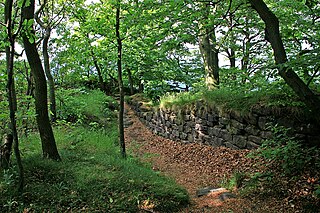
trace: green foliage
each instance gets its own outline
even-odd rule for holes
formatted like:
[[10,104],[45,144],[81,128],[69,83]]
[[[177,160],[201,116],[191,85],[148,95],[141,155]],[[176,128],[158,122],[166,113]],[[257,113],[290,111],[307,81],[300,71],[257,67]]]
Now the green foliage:
[[144,89],[144,93],[154,102],[158,102],[161,96],[170,91],[170,87],[169,86],[166,82],[160,81],[149,81],[146,85]]
[[[318,147],[308,147],[307,145],[295,140],[288,135],[291,130],[279,126],[275,126],[271,128],[274,136],[273,139],[266,140],[256,151],[250,153],[248,157],[258,158],[260,163],[258,172],[249,175],[251,177],[244,182],[245,187],[242,190],[242,194],[247,195],[253,193],[257,196],[261,195],[264,196],[269,195],[283,197],[294,197],[291,199],[299,199],[301,200],[296,202],[304,202],[304,209],[313,209],[311,212],[318,208],[316,198],[319,194],[319,183],[317,182],[320,168],[320,152]],[[300,197],[295,195],[302,193],[304,187],[308,188],[307,193]]]
[[305,168],[310,168],[314,167],[320,169],[319,156],[319,150],[315,147],[305,147],[301,142],[297,141],[292,137],[288,136],[290,130],[280,126],[272,126],[271,130],[274,136],[273,138],[265,141],[255,154],[256,156],[261,157],[267,160],[268,164],[266,165],[270,165],[276,166],[279,170],[283,172],[283,175],[297,175],[302,173]]
[[229,178],[225,177],[220,183],[221,187],[223,187],[227,189],[233,191],[231,190],[237,189],[241,187],[247,175],[245,173],[241,172],[236,172]]
[[94,122],[103,123],[114,118],[114,110],[116,110],[118,106],[116,101],[99,90],[87,90],[83,88],[78,89],[61,89],[57,91],[57,115],[59,119],[75,123],[87,123]]

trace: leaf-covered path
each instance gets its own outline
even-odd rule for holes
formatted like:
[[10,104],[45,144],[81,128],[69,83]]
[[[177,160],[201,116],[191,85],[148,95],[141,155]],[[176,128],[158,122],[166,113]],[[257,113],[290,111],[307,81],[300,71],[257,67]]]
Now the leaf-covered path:
[[159,171],[166,175],[174,178],[179,184],[187,189],[191,198],[191,205],[181,212],[257,212],[274,212],[275,209],[269,211],[262,207],[266,204],[260,204],[248,198],[242,198],[230,199],[223,202],[218,199],[218,194],[211,194],[197,198],[196,193],[197,189],[209,186],[220,188],[222,182],[229,178],[235,172],[240,172],[253,171],[255,162],[251,159],[245,157],[249,150],[233,150],[224,147],[214,148],[206,145],[196,144],[185,144],[172,141],[156,135],[146,128],[130,108],[126,105],[126,111],[125,122],[127,125],[125,129],[125,136],[126,142],[135,155],[143,160],[151,163],[154,170]]

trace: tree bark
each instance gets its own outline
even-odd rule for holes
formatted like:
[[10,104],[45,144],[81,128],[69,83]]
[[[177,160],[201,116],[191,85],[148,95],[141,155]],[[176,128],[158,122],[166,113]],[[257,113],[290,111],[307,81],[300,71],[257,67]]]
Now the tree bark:
[[233,48],[231,48],[230,51],[230,55],[228,56],[229,58],[230,64],[230,68],[235,68],[236,66],[236,57],[235,52]]
[[246,74],[248,70],[248,69],[250,54],[251,43],[250,40],[250,33],[248,24],[248,19],[249,18],[245,17],[245,30],[244,32],[245,36],[245,40],[244,38],[242,49],[243,53],[243,57],[241,61],[241,70],[245,71]]
[[10,160],[12,148],[13,142],[13,138],[12,134],[7,134],[4,139],[3,145],[0,148],[0,168],[4,169],[8,169],[10,165]]
[[50,61],[48,51],[48,43],[50,38],[51,32],[51,28],[52,27],[48,26],[45,31],[45,33],[43,41],[43,55],[44,65],[44,69],[48,82],[49,90],[50,110],[51,120],[52,122],[56,121],[56,106],[55,89],[55,85],[53,77],[51,73],[50,65]]
[[248,0],[252,6],[257,12],[265,24],[265,37],[270,43],[272,47],[274,53],[274,57],[275,61],[278,66],[279,74],[301,99],[308,107],[312,112],[316,120],[320,125],[320,101],[319,99],[293,70],[292,68],[287,65],[287,57],[282,40],[280,33],[279,26],[279,20],[267,6],[263,0]]
[[[50,122],[48,114],[47,99],[47,89],[46,80],[44,72],[39,55],[37,51],[36,45],[34,41],[35,39],[32,40],[32,37],[35,38],[35,33],[32,25],[29,29],[24,29],[24,33],[22,33],[23,42],[30,67],[34,78],[35,88],[35,98],[36,114],[36,118],[41,140],[42,145],[43,157],[48,158],[55,160],[61,160],[57,148],[52,128]],[[24,21],[32,20],[34,15],[35,0],[30,0],[30,5],[23,7],[22,14]]]
[[203,10],[204,10],[203,21],[203,22],[200,27],[200,32],[199,45],[201,54],[203,58],[205,69],[205,75],[206,75],[205,79],[207,87],[210,90],[216,88],[218,88],[219,84],[219,72],[218,55],[218,51],[216,48],[216,39],[215,35],[214,26],[210,27],[210,30],[207,22],[209,21],[210,5],[206,3],[205,4]]
[[[6,65],[8,78],[7,83],[7,90],[9,107],[10,115],[10,126],[12,137],[8,136],[8,143],[10,149],[11,149],[10,144],[12,140],[13,146],[16,159],[19,173],[19,177],[18,192],[22,193],[24,185],[24,178],[23,167],[20,154],[19,147],[19,142],[16,125],[16,112],[17,108],[16,102],[17,102],[15,94],[13,73],[14,69],[14,60],[15,46],[16,34],[13,33],[13,24],[14,20],[12,20],[13,0],[5,0],[5,20],[7,31],[7,39],[9,42],[9,46],[6,46],[5,50],[6,52]],[[10,158],[10,152],[11,150],[7,150],[9,155]]]
[[128,78],[130,89],[130,95],[133,95],[134,93],[134,87],[132,75],[130,68],[127,69],[128,74]]
[[89,51],[91,51],[91,55],[96,69],[97,70],[99,82],[100,90],[104,92],[105,93],[107,93],[107,91],[105,83],[103,79],[101,70],[96,57],[95,56],[95,55],[92,49]]
[[126,158],[125,140],[124,137],[124,119],[123,121],[124,113],[124,93],[122,75],[122,41],[120,35],[120,0],[117,0],[116,17],[116,34],[117,42],[118,56],[117,58],[118,76],[119,91],[120,97],[120,101],[119,120],[119,135],[120,151],[123,158]]

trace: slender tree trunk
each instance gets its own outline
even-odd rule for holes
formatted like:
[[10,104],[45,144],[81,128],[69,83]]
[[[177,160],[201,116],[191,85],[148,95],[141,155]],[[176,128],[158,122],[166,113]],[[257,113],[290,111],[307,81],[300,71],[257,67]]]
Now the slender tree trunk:
[[55,89],[55,85],[53,77],[51,73],[50,65],[50,61],[48,51],[48,43],[50,38],[51,32],[51,28],[48,26],[45,32],[43,43],[43,53],[44,65],[44,69],[48,82],[49,90],[50,110],[51,120],[52,122],[56,121],[56,106]]
[[208,26],[209,17],[210,9],[210,5],[206,3],[205,4],[204,9],[203,22],[200,27],[200,34],[199,43],[200,51],[202,55],[204,62],[206,78],[206,84],[208,89],[210,90],[216,88],[218,88],[219,84],[219,74],[218,55],[218,51],[216,48],[216,39],[215,35],[214,26]]
[[27,82],[27,89],[25,94],[28,96],[33,96],[33,79],[31,71],[29,74],[29,70],[26,64],[26,61],[24,61],[25,69],[26,70],[25,74]]
[[231,48],[230,51],[229,62],[230,60],[230,68],[235,68],[236,66],[236,59],[235,52],[233,48]]
[[13,0],[7,0],[5,3],[5,21],[7,29],[7,36],[10,46],[6,46],[5,51],[6,49],[6,60],[8,80],[7,83],[7,90],[9,107],[10,115],[10,127],[12,136],[14,151],[17,162],[19,173],[19,177],[18,192],[22,193],[24,185],[24,180],[23,167],[20,154],[19,147],[19,142],[16,125],[16,119],[15,114],[17,109],[16,106],[16,102],[17,102],[14,89],[13,71],[15,47],[15,36],[17,36],[13,34],[12,24],[13,20],[12,21],[12,16]]
[[247,73],[248,69],[250,53],[251,44],[250,41],[250,35],[248,19],[249,18],[245,17],[245,30],[244,35],[245,33],[245,40],[244,38],[242,49],[243,53],[243,57],[241,61],[241,70],[242,70]]
[[139,81],[139,88],[138,89],[139,93],[143,93],[144,89],[144,83],[143,85],[141,78]]
[[8,169],[10,165],[10,160],[12,148],[13,142],[13,138],[12,134],[6,134],[4,141],[1,147],[0,148],[0,168],[4,169]]
[[116,32],[118,55],[117,59],[118,75],[119,92],[120,96],[120,101],[119,120],[119,138],[120,148],[121,154],[123,158],[126,158],[126,153],[124,135],[124,123],[123,119],[124,115],[124,92],[123,88],[122,71],[122,41],[120,35],[120,0],[117,0],[116,17]]
[[286,64],[287,60],[287,57],[281,37],[279,27],[279,21],[277,17],[272,13],[263,0],[248,0],[252,6],[257,12],[266,25],[265,30],[265,37],[270,43],[274,52],[275,61],[278,66],[279,74],[309,108],[313,113],[316,120],[320,125],[320,100],[291,68]]
[[[36,117],[39,131],[42,144],[42,149],[44,158],[48,158],[56,160],[61,160],[58,152],[48,114],[47,99],[47,89],[46,80],[44,72],[34,39],[35,37],[35,33],[32,25],[29,29],[24,29],[29,33],[23,33],[22,36],[25,49],[28,61],[34,78],[35,88],[35,95]],[[30,4],[23,8],[22,15],[23,19],[27,21],[32,20],[34,15],[35,0],[30,0]]]
[[128,78],[130,89],[130,95],[133,95],[134,93],[134,86],[133,81],[132,74],[130,69],[127,69],[128,74]]
[[97,58],[96,58],[94,53],[92,49],[89,51],[91,51],[91,55],[96,69],[97,70],[99,82],[100,90],[106,93],[107,92],[106,90],[106,86],[104,81],[102,75],[101,69],[98,63]]
[[[235,47],[232,45],[230,45],[230,52],[228,48],[227,50],[227,54],[230,62],[230,68],[235,68],[236,66],[236,58]],[[230,33],[231,42],[235,42],[236,40],[233,29],[234,28],[233,23],[233,17],[231,14],[229,21],[229,25],[228,30]]]

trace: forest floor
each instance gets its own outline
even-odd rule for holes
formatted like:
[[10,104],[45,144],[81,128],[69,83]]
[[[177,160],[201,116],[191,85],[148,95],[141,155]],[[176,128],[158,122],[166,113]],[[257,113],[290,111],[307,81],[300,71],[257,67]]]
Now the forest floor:
[[[231,191],[237,195],[237,198],[228,199],[222,202],[218,197],[223,192],[213,193],[204,196],[198,197],[196,193],[198,189],[210,186],[217,188],[222,187],[226,184],[228,179],[235,173],[257,172],[257,160],[245,156],[250,152],[247,150],[234,150],[223,147],[212,147],[200,144],[186,144],[169,140],[154,134],[145,127],[130,108],[126,105],[126,115],[125,122],[127,125],[125,129],[125,138],[129,148],[134,155],[146,162],[150,163],[153,169],[162,173],[175,179],[178,184],[187,189],[191,199],[191,204],[186,208],[181,210],[181,212],[215,212],[219,213],[224,212],[237,212],[241,213],[248,212],[300,212],[295,205],[290,205],[290,203],[272,196],[264,197],[258,196],[241,196],[236,189]],[[151,208],[147,212],[154,212]]]

